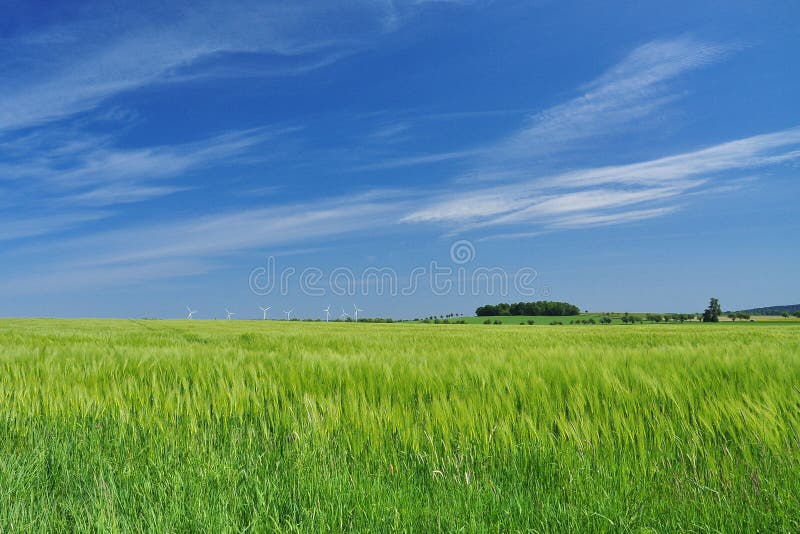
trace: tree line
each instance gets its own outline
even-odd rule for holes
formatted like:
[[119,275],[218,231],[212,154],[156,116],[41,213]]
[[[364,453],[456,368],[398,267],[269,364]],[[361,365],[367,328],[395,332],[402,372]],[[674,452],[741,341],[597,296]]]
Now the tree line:
[[580,308],[572,304],[566,302],[548,301],[537,301],[535,302],[502,303],[495,305],[486,305],[476,308],[476,316],[574,316],[580,314]]

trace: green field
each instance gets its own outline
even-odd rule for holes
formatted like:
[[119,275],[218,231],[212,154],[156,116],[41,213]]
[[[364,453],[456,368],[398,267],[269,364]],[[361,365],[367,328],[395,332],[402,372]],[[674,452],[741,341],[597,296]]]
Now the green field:
[[0,531],[343,531],[419,531],[798,532],[800,527],[800,327],[741,324],[523,328],[517,326],[189,321],[1,320],[0,335]]
[[[462,320],[469,324],[484,324],[485,320],[499,321],[506,325],[519,325],[524,322],[527,327],[527,320],[533,320],[536,325],[550,325],[554,322],[560,322],[567,326],[573,321],[577,321],[593,319],[598,325],[605,314],[600,313],[583,313],[576,316],[506,316],[456,317],[448,320],[452,322]],[[752,321],[759,323],[791,324],[800,325],[800,319],[793,317],[785,318],[778,316],[751,316]],[[623,314],[619,313],[611,313],[612,325],[623,325],[621,318]],[[720,322],[733,322],[725,316],[721,316]],[[681,324],[699,324],[698,320],[685,322]],[[745,324],[751,321],[737,320],[735,324]],[[636,313],[634,315],[644,318],[648,314]],[[656,324],[651,321],[643,320],[642,322],[648,324]],[[670,321],[662,324],[675,324],[675,321]]]
[[[588,313],[575,316],[509,316],[471,317],[457,318],[453,320],[463,319],[468,324],[482,324],[487,320],[495,321],[498,320],[507,325],[518,325],[521,323],[527,323],[528,320],[533,320],[536,325],[549,325],[556,320],[568,325],[570,321],[594,319],[598,324],[603,314]],[[613,317],[613,324],[622,324],[618,317]]]

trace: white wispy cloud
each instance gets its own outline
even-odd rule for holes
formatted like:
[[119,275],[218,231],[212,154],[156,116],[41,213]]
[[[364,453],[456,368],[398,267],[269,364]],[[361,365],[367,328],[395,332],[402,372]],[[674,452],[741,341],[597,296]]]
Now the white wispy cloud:
[[673,213],[680,208],[677,206],[669,206],[667,207],[626,211],[604,214],[598,214],[590,213],[567,217],[560,218],[552,222],[552,227],[562,229],[570,229],[614,225],[627,223],[665,216]]
[[[0,182],[9,186],[3,196],[6,205],[0,205],[0,218],[8,218],[0,239],[14,239],[39,237],[90,224],[111,214],[108,210],[124,204],[144,202],[187,191],[195,187],[189,180],[194,172],[224,165],[227,170],[239,164],[250,164],[269,142],[295,131],[291,128],[262,128],[228,132],[189,143],[139,148],[117,148],[112,137],[91,135],[68,128],[42,130],[0,144]],[[27,219],[18,215],[21,205],[27,213],[48,212],[49,216]]]
[[371,133],[369,137],[374,140],[383,141],[391,140],[400,137],[411,129],[411,124],[407,122],[394,122],[396,123],[385,124],[379,127]]
[[[328,239],[373,232],[377,228],[389,228],[407,205],[401,200],[387,201],[386,193],[376,192],[350,198],[329,199],[311,203],[225,212],[183,220],[168,220],[62,240],[45,247],[28,247],[19,252],[26,255],[44,254],[49,257],[55,253],[61,259],[57,265],[45,264],[48,279],[62,289],[113,282],[136,282],[141,276],[165,278],[210,270],[222,259],[238,252],[265,249],[265,255],[276,247],[315,242],[324,245]],[[34,287],[36,278],[41,279],[41,274],[34,273],[16,278],[7,284],[6,290],[41,291],[43,286]],[[186,265],[193,266],[191,270],[183,270]],[[131,279],[126,281],[125,276],[131,274]]]
[[531,116],[530,124],[495,147],[493,151],[497,157],[506,160],[510,157],[525,159],[545,152],[560,151],[577,141],[620,133],[626,131],[679,97],[670,85],[674,80],[688,72],[708,65],[720,60],[732,49],[732,45],[704,42],[687,37],[675,39],[652,41],[637,48],[585,87],[582,95]]
[[[48,266],[48,279],[63,286],[126,282],[142,279],[181,276],[183,266],[191,265],[193,274],[214,269],[217,262],[239,252],[309,244],[361,234],[393,231],[398,222],[447,224],[462,230],[504,226],[515,229],[511,232],[498,234],[489,237],[528,237],[550,232],[630,223],[673,214],[682,207],[686,196],[726,187],[716,174],[748,171],[800,158],[798,128],[761,136],[755,136],[675,156],[610,168],[589,168],[563,175],[546,177],[500,187],[436,194],[399,190],[378,190],[349,198],[329,198],[311,203],[223,212],[184,220],[166,220],[63,239],[44,248],[22,250],[23,255],[52,254],[62,259],[56,269]],[[34,287],[35,274],[8,282],[8,291]],[[641,169],[660,169],[655,179],[649,175]],[[619,176],[617,183],[606,176]]]
[[[151,2],[145,1],[127,7],[118,3],[87,5],[80,19],[0,41],[0,65],[9,80],[0,87],[0,132],[32,126],[92,109],[113,96],[153,84],[212,76],[252,76],[253,71],[265,75],[294,75],[325,66],[365,46],[382,34],[394,28],[386,23],[387,15],[407,14],[415,7],[409,2],[382,3],[365,0],[344,4],[319,1],[269,2],[256,0],[177,2]],[[284,60],[269,68],[237,70],[224,60],[233,54],[267,55]]]
[[[117,148],[108,137],[81,134],[71,137],[69,129],[66,133],[42,134],[0,145],[0,154],[7,159],[0,166],[0,174],[5,182],[23,181],[28,185],[35,183],[50,191],[59,193],[81,190],[73,199],[83,195],[96,201],[106,199],[110,205],[115,202],[113,192],[118,189],[130,202],[130,193],[135,188],[142,190],[143,184],[172,177],[185,176],[188,172],[222,162],[228,165],[258,147],[293,130],[260,128],[225,133],[189,143],[139,148]],[[175,189],[161,185],[164,194],[173,193]],[[149,192],[152,197],[158,190],[150,186]]]
[[372,170],[416,166],[454,160],[464,160],[471,163],[474,168],[469,174],[487,180],[495,176],[500,180],[510,173],[524,174],[530,165],[546,154],[553,155],[572,149],[579,143],[589,139],[593,141],[632,130],[642,126],[643,121],[682,97],[685,93],[674,90],[673,84],[683,75],[719,61],[736,49],[738,45],[704,42],[688,37],[647,42],[638,47],[581,89],[581,94],[567,101],[530,115],[525,125],[500,140],[489,140],[483,145],[461,150],[389,158],[356,168],[356,170]]
[[55,232],[66,232],[80,225],[100,220],[108,216],[108,213],[102,212],[83,213],[68,212],[55,214],[6,217],[0,218],[0,241],[10,241],[35,237]]
[[602,167],[565,173],[551,178],[545,182],[549,185],[560,186],[596,186],[610,183],[633,184],[660,184],[669,183],[675,180],[713,174],[733,169],[747,169],[776,164],[800,158],[800,127],[787,130],[749,137],[708,147],[703,149],[634,164]]
[[357,166],[351,169],[355,171],[366,171],[383,170],[407,167],[425,164],[430,164],[462,159],[476,154],[475,150],[470,149],[461,151],[443,152],[431,154],[391,158],[376,162]]
[[73,206],[106,206],[141,202],[152,199],[175,194],[189,190],[189,187],[165,186],[150,186],[134,184],[114,184],[116,185],[97,187],[84,192],[68,195],[59,199],[57,203]]
[[[800,159],[800,128],[749,137],[675,155],[613,166],[588,165],[569,172],[532,172],[537,157],[627,130],[680,97],[670,85],[683,74],[719,60],[731,47],[684,38],[645,43],[582,89],[583,94],[530,117],[526,124],[513,133],[479,146],[436,153],[403,155],[363,164],[356,170],[373,171],[457,161],[465,163],[466,174],[481,180],[454,182],[439,190],[379,190],[349,198],[331,198],[301,204],[219,211],[185,220],[167,219],[152,223],[131,223],[114,230],[98,229],[83,237],[66,237],[37,252],[57,254],[63,261],[46,273],[53,284],[81,285],[166,277],[208,271],[222,258],[245,251],[318,243],[351,235],[392,231],[399,222],[444,226],[458,231],[508,227],[507,237],[539,235],[543,232],[631,223],[672,214],[685,205],[686,197],[722,190],[742,173]],[[255,2],[242,12],[221,3],[201,15],[181,15],[175,27],[146,24],[136,32],[111,32],[104,47],[85,50],[80,43],[74,59],[54,58],[59,67],[53,74],[26,73],[24,81],[0,89],[8,104],[0,109],[0,131],[40,124],[91,109],[120,92],[170,79],[186,79],[215,72],[214,59],[225,53],[267,53],[303,59],[341,53],[353,45],[351,27],[335,28],[309,41],[301,36],[310,19],[330,17],[336,8],[320,4],[284,4],[278,9],[265,11]],[[4,224],[0,240],[13,240],[73,228],[110,216],[98,209],[180,193],[192,187],[184,181],[192,172],[225,162],[229,166],[254,155],[256,149],[288,131],[268,128],[231,132],[190,143],[121,149],[112,137],[47,129],[0,141],[0,181],[34,192],[48,191],[65,212]],[[403,13],[391,4],[367,9],[357,25],[362,34],[394,28]],[[374,139],[404,135],[409,123],[397,122],[373,131]],[[72,28],[62,29],[51,39],[62,39],[68,49]],[[24,278],[6,282],[7,288],[26,287]],[[487,187],[485,180],[502,176],[502,185]],[[29,287],[37,288],[35,272],[27,277]],[[46,35],[23,46],[49,42]],[[36,247],[21,252],[36,256]],[[88,28],[97,32],[96,20]]]
[[229,168],[265,159],[256,149],[290,129],[261,129],[234,131],[188,143],[132,147],[119,146],[117,134],[97,134],[96,123],[126,124],[138,117],[136,111],[118,107],[112,100],[115,96],[152,85],[221,77],[294,76],[325,66],[369,45],[393,28],[386,24],[387,16],[401,22],[420,9],[412,2],[376,2],[361,0],[345,4],[308,0],[287,3],[256,0],[177,2],[166,3],[144,0],[135,4],[85,3],[78,17],[28,32],[23,24],[10,36],[0,37],[0,67],[6,76],[0,90],[0,183],[8,186],[1,208],[23,206],[27,211],[64,212],[7,226],[7,236],[40,236],[97,220],[97,209],[157,199],[191,190],[195,184],[186,183],[193,172],[223,163]]
[[[457,193],[443,193],[440,198],[406,215],[401,221],[418,223],[427,222],[448,223],[470,228],[535,222],[544,226],[577,227],[582,221],[589,227],[593,221],[620,222],[639,219],[614,218],[612,214],[596,215],[598,209],[611,210],[638,204],[672,201],[677,203],[682,196],[691,193],[702,193],[705,186],[710,192],[721,186],[720,180],[730,180],[738,174],[800,158],[800,127],[720,144],[700,150],[631,164],[582,169],[557,175],[535,177],[502,186],[478,188]],[[667,205],[640,212],[654,216],[670,213]],[[573,214],[569,220],[560,217]]]
[[[666,215],[675,211],[685,196],[719,191],[721,180],[735,180],[740,173],[800,158],[800,128],[749,137],[680,154],[630,164],[586,167],[553,175],[535,168],[542,154],[565,150],[586,139],[597,140],[632,128],[680,96],[672,87],[672,83],[686,73],[719,60],[736,47],[685,38],[650,42],[637,48],[583,89],[583,94],[531,117],[529,124],[503,139],[468,151],[444,153],[442,158],[457,157],[474,162],[466,174],[471,179],[460,179],[458,192],[447,191],[403,217],[402,223],[440,223],[463,229],[503,226],[535,225],[535,231],[550,228],[563,229],[625,223]],[[407,156],[395,164],[421,164],[436,160],[436,153],[423,156]],[[502,177],[502,185],[480,185],[493,176]],[[395,165],[393,160],[381,164]]]

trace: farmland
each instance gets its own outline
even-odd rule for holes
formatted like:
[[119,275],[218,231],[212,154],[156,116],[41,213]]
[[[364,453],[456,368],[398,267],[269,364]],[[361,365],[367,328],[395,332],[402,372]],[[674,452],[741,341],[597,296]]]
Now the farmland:
[[[482,324],[488,320],[492,322],[499,321],[503,324],[510,325],[518,325],[521,323],[526,323],[530,320],[539,325],[549,325],[556,320],[568,325],[570,321],[591,319],[598,323],[602,317],[602,314],[588,313],[575,316],[502,316],[466,317],[462,319],[468,324]],[[613,324],[622,324],[619,317],[614,317]]]
[[[583,313],[575,316],[516,316],[512,315],[498,316],[479,316],[450,318],[450,323],[462,320],[467,324],[484,324],[487,320],[493,323],[497,321],[505,325],[519,325],[524,322],[527,326],[528,321],[533,321],[535,325],[550,325],[555,322],[559,322],[569,326],[572,322],[579,323],[592,320],[599,325],[604,317],[608,317],[613,325],[622,325],[623,313]],[[800,319],[793,317],[785,318],[778,316],[751,316],[749,320],[733,321],[723,314],[720,318],[720,322],[734,322],[741,324],[748,322],[765,323],[780,325],[793,324],[800,326]],[[652,324],[655,322],[646,318],[651,314],[643,313],[630,314],[644,324]],[[698,319],[688,320],[684,324],[699,324]],[[672,318],[670,322],[676,322]]]
[[800,324],[684,324],[539,327],[467,325],[330,323],[226,321],[1,320],[0,329],[0,530],[335,531],[347,530],[472,531],[799,531],[800,525]]

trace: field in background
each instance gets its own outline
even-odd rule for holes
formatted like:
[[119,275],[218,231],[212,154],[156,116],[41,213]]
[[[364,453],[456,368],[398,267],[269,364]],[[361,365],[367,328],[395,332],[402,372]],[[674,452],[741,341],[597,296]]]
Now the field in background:
[[[498,320],[507,325],[519,325],[524,322],[527,326],[527,320],[533,320],[536,325],[549,325],[554,322],[560,322],[567,326],[573,321],[593,320],[598,324],[605,315],[601,313],[584,313],[577,316],[504,316],[470,317],[460,317],[450,318],[451,322],[463,320],[468,324],[482,324],[487,320],[494,321]],[[800,319],[793,317],[785,318],[778,316],[751,316],[752,321],[761,323],[766,322],[780,324],[792,324],[800,325]],[[612,319],[611,325],[622,325],[622,313],[613,313],[608,316]],[[632,315],[644,318],[648,314],[640,313],[633,313]],[[720,318],[720,322],[733,322],[725,316]],[[698,324],[699,321],[686,321],[681,324]],[[735,320],[736,324],[748,323],[750,321]],[[652,321],[643,320],[644,324],[656,324]],[[678,324],[673,321],[659,324]]]
[[254,531],[431,530],[647,531],[800,531],[800,325],[741,324],[526,328],[512,326],[209,321],[0,320],[0,530]]
[[[518,325],[521,323],[527,323],[528,320],[532,320],[539,325],[548,325],[554,321],[560,321],[568,325],[570,321],[579,320],[587,320],[591,318],[598,322],[603,314],[582,314],[578,316],[508,316],[472,317],[456,318],[456,320],[461,319],[465,320],[467,324],[483,324],[485,320],[489,320],[493,321],[498,320],[507,325]],[[617,319],[614,322],[621,324],[621,320]]]

